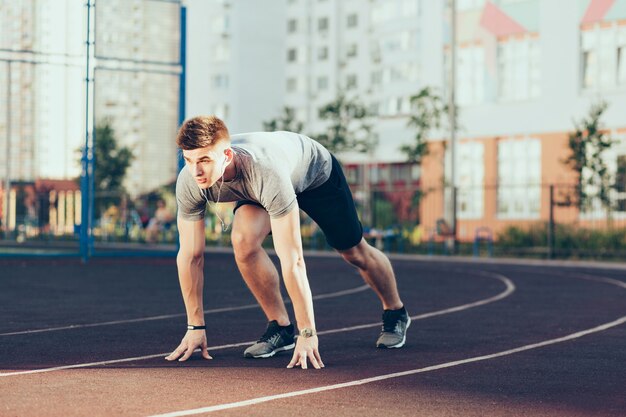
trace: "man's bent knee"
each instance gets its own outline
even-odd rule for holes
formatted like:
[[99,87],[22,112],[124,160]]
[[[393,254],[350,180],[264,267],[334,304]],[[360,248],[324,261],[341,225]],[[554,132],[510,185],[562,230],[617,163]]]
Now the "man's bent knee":
[[365,269],[366,265],[366,253],[368,249],[369,245],[365,240],[361,240],[361,242],[355,246],[351,248],[346,250],[342,250],[338,251],[345,261],[356,267],[360,269]]
[[236,260],[239,262],[241,261],[245,261],[256,255],[262,248],[263,238],[243,232],[234,230],[231,234],[231,240]]

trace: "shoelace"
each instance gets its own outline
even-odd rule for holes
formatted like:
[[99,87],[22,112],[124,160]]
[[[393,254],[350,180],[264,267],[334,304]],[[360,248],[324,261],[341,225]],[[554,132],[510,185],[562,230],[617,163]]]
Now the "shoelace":
[[383,317],[383,323],[382,330],[383,332],[400,333],[401,331],[401,316],[399,316],[395,317],[387,315]]
[[274,337],[280,336],[280,329],[277,328],[273,326],[268,326],[268,327],[265,332],[261,337],[258,342],[267,342],[271,341]]

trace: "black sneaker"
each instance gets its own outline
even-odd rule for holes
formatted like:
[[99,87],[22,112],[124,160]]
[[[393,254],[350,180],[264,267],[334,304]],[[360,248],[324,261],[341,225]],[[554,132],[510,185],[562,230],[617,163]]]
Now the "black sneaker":
[[279,326],[276,320],[268,322],[266,331],[256,343],[245,350],[244,355],[245,358],[267,358],[272,356],[276,353],[282,351],[290,350],[295,347],[294,336],[294,328],[293,324],[283,327]]
[[405,345],[406,339],[406,333],[411,321],[411,320],[404,308],[401,310],[386,310],[383,312],[382,319],[383,322],[382,331],[376,343],[376,348],[399,348]]

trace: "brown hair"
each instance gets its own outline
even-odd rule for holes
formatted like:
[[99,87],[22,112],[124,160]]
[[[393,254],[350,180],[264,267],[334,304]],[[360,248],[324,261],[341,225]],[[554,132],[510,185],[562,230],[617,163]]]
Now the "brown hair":
[[215,116],[198,116],[193,118],[186,120],[181,127],[178,133],[176,140],[177,146],[183,150],[191,150],[201,148],[215,144],[220,140],[229,138],[229,132],[224,122]]

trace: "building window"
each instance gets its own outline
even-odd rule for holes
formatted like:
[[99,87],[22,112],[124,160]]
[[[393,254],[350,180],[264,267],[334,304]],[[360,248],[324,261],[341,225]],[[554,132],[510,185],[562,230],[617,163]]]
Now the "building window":
[[618,85],[626,85],[626,26],[619,26],[614,23],[607,25],[596,25],[589,29],[583,29],[581,33],[581,54],[582,66],[581,83],[583,89],[594,90],[606,90]]
[[371,85],[374,86],[380,86],[382,82],[382,71],[380,70],[378,70],[371,73]]
[[[615,142],[613,146],[603,152],[602,158],[606,165],[612,186],[609,192],[609,196],[612,211],[611,216],[616,219],[626,219],[626,134],[611,134],[611,137]],[[580,217],[587,219],[598,219],[605,218],[607,214],[606,210],[599,198],[593,198],[589,207],[585,211]],[[590,195],[596,195],[598,191],[598,187],[594,185],[587,185],[584,191]],[[590,178],[591,172],[586,169],[582,172],[585,178]]]
[[287,29],[288,33],[295,33],[297,30],[297,19],[289,19],[287,25]]
[[293,93],[291,92],[296,92],[298,88],[298,82],[297,78],[293,77],[289,78],[288,78],[286,82],[286,88],[287,92]]
[[328,89],[328,77],[326,76],[321,76],[317,78],[317,86],[318,90],[323,91]]
[[539,217],[541,201],[541,143],[539,139],[529,139],[522,140],[509,140],[501,141],[498,145],[498,169],[497,210],[499,218],[518,219],[535,219]]
[[287,51],[287,61],[290,62],[296,62],[297,60],[297,50],[296,48],[292,48]]
[[416,35],[413,31],[405,30],[382,37],[379,42],[380,46],[379,47],[383,55],[398,52],[402,52],[411,50],[415,48],[416,41]]
[[348,74],[346,78],[346,89],[350,90],[352,89],[356,89],[357,87],[357,75],[355,74]]
[[457,8],[457,12],[460,12],[480,9],[484,6],[485,2],[485,0],[457,0],[456,6]]
[[222,104],[218,104],[213,107],[213,114],[219,118],[222,119],[228,119],[230,110],[229,105],[225,103],[220,103]]
[[626,46],[622,46],[617,50],[618,56],[617,61],[618,68],[617,83],[620,85],[626,85]]
[[484,102],[484,94],[485,88],[484,83],[485,61],[484,47],[477,47],[471,47],[459,48],[458,53],[458,62],[456,78],[458,101],[459,105],[465,105],[478,104]]
[[354,28],[358,26],[358,15],[355,13],[354,13],[347,16],[347,27],[350,28]]
[[348,46],[346,54],[348,58],[349,57],[352,58],[352,57],[356,57],[358,53],[358,45],[355,43],[353,43]]
[[327,31],[329,26],[329,21],[328,17],[323,17],[318,19],[318,31],[323,32],[323,31]]
[[458,169],[457,173],[458,177],[458,214],[461,219],[479,219],[483,217],[484,203],[484,144],[475,142],[469,143],[461,143],[458,147]]
[[318,60],[322,61],[323,60],[327,60],[328,58],[328,48],[327,46],[323,46],[318,48]]
[[229,79],[228,75],[224,74],[219,74],[213,77],[213,84],[215,88],[219,89],[223,89],[228,88],[229,83]]
[[225,62],[230,60],[230,48],[229,44],[225,43],[221,43],[216,47],[215,52],[215,61],[218,62]]
[[507,39],[501,42],[498,46],[498,64],[499,86],[499,96],[501,100],[522,100],[539,97],[541,88],[540,51],[538,39],[527,38],[520,40]]

